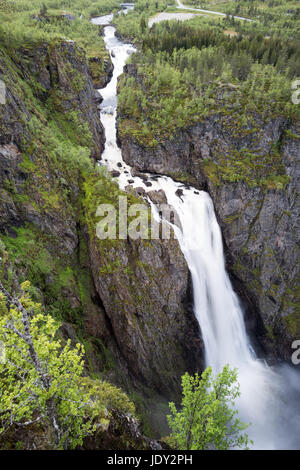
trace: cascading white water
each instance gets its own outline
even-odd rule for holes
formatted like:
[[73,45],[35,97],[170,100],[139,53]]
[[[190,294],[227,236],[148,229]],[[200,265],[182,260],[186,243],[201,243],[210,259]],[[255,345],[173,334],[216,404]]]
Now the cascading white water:
[[[134,50],[132,46],[121,42],[115,36],[115,29],[107,25],[104,38],[107,48],[111,54],[114,67],[113,77],[108,85],[100,91],[103,98],[101,106],[101,118],[106,134],[106,143],[101,162],[111,170],[116,170],[120,172],[118,179],[119,185],[123,189],[129,184],[134,187],[143,187],[145,191],[162,189],[165,193],[169,204],[175,208],[180,219],[181,229],[173,227],[192,275],[194,294],[194,310],[200,326],[205,346],[206,364],[212,366],[214,372],[219,372],[225,364],[238,368],[241,396],[237,404],[240,416],[245,422],[253,422],[248,433],[254,441],[254,448],[263,449],[300,449],[300,424],[299,407],[300,385],[299,374],[287,366],[282,366],[276,370],[269,367],[255,355],[246,332],[242,309],[230,283],[225,267],[221,233],[216,219],[212,202],[207,193],[188,189],[164,175],[151,181],[152,187],[147,187],[142,179],[131,175],[131,169],[122,159],[121,152],[117,145],[116,134],[117,78],[122,73],[126,60]],[[175,194],[179,187],[183,193],[180,198]],[[101,24],[101,20],[96,19],[95,23]]]
[[200,326],[205,346],[206,364],[211,366],[214,372],[220,372],[225,363],[238,369],[238,379],[240,384],[241,396],[237,402],[240,417],[244,422],[253,422],[248,433],[254,443],[254,448],[267,449],[286,448],[292,444],[293,437],[287,441],[283,442],[286,437],[285,433],[281,436],[283,426],[289,426],[288,406],[285,402],[287,389],[283,376],[277,373],[266,365],[263,361],[257,359],[246,332],[243,314],[239,301],[233,290],[225,268],[221,231],[217,222],[212,202],[208,194],[204,192],[197,194],[190,190],[185,190],[181,201],[176,195],[174,189],[167,192],[168,203],[176,209],[180,219],[182,231],[176,230],[177,237],[192,275],[194,298],[194,311]]

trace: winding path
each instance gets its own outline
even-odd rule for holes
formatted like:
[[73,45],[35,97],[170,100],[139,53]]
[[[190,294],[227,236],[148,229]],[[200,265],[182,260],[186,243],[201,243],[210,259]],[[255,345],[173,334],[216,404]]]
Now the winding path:
[[[212,11],[203,9],[194,8],[190,7],[186,7],[186,6],[182,4],[180,0],[176,0],[177,4],[178,4],[177,8],[180,9],[195,11],[199,11],[200,12],[214,14],[219,16],[226,17],[226,14],[221,12]],[[254,20],[247,18],[236,16],[234,16],[234,19],[237,19],[251,22],[254,21]]]

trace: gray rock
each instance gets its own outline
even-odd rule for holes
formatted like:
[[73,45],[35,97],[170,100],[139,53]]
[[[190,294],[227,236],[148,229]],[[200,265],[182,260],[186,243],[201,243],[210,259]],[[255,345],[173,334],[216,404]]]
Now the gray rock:
[[183,190],[181,189],[177,189],[175,193],[181,200],[183,195]]
[[167,204],[167,199],[165,194],[163,190],[158,190],[160,191],[149,191],[147,194],[152,201],[156,204],[158,205],[161,204]]
[[[247,306],[247,321],[269,354],[290,360],[292,340],[300,338],[299,302],[300,232],[300,187],[300,139],[285,135],[289,125],[285,118],[275,118],[266,123],[256,116],[256,126],[259,130],[259,136],[253,141],[253,135],[240,135],[234,138],[222,123],[220,116],[211,116],[187,130],[178,131],[175,140],[162,142],[153,150],[140,145],[128,137],[120,138],[124,160],[134,168],[135,173],[144,172],[162,173],[175,177],[182,172],[192,185],[209,191],[214,203],[216,214],[224,236],[227,259],[227,266],[237,290]],[[231,183],[223,180],[217,181],[205,171],[204,159],[220,166],[218,155],[228,155],[235,149],[247,148],[252,152],[268,155],[280,141],[280,154],[285,174],[290,176],[290,181],[285,189],[266,189],[260,186],[250,187],[247,182]],[[300,135],[299,124],[289,127],[291,135]]]
[[119,241],[116,246],[102,245],[95,240],[90,240],[89,248],[95,285],[109,319],[123,357],[125,357],[131,373],[149,387],[174,398],[180,391],[180,377],[184,371],[203,368],[202,353],[202,344],[193,311],[188,301],[189,283],[189,272],[184,258],[180,250],[177,240],[128,240]]

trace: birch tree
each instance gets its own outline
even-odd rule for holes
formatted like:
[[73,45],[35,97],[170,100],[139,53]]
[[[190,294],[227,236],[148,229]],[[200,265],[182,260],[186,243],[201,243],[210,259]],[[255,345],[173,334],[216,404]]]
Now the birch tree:
[[235,400],[240,395],[239,386],[237,382],[237,369],[231,370],[227,364],[221,373],[214,377],[212,374],[212,370],[209,366],[201,375],[190,376],[187,372],[182,378],[182,384],[183,396],[180,410],[178,411],[173,401],[169,404],[171,413],[167,418],[170,427],[172,431],[171,435],[172,441],[176,442],[176,447],[181,450],[226,450],[234,448],[238,448],[247,449],[249,441],[248,435],[244,432],[248,425],[240,421],[237,416],[238,412],[234,407]]
[[0,364],[0,437],[13,427],[25,427],[39,422],[48,425],[52,432],[51,448],[60,449],[74,448],[82,443],[83,437],[94,431],[93,420],[97,411],[91,399],[92,392],[81,386],[81,379],[84,368],[84,347],[78,343],[75,348],[71,347],[70,339],[63,347],[61,340],[57,339],[57,332],[60,325],[51,316],[44,313],[41,304],[33,302],[28,292],[31,284],[27,281],[21,285],[23,292],[20,298],[9,293],[0,282],[0,340],[5,347],[5,362]]

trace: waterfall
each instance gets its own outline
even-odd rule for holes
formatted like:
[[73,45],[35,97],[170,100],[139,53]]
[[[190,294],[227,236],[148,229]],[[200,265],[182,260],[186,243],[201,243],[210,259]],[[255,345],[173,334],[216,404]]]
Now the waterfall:
[[[243,313],[238,297],[234,292],[225,268],[221,231],[217,222],[212,201],[207,193],[188,188],[166,176],[159,177],[152,181],[152,187],[148,188],[142,179],[131,175],[131,169],[122,159],[121,150],[117,147],[116,134],[117,79],[122,72],[127,59],[134,49],[131,45],[122,43],[115,36],[115,28],[107,26],[104,31],[104,39],[114,65],[113,77],[108,85],[99,91],[104,99],[101,105],[101,118],[106,134],[106,143],[101,164],[105,164],[110,170],[116,170],[121,173],[117,180],[122,190],[129,184],[134,187],[143,187],[145,191],[162,189],[165,193],[169,204],[175,208],[180,219],[181,229],[174,226],[175,233],[190,270],[193,283],[195,314],[199,323],[205,347],[206,364],[212,366],[214,373],[219,372],[225,364],[238,368],[238,378],[241,389],[241,396],[237,403],[240,417],[244,422],[253,422],[248,432],[256,449],[296,449],[300,447],[300,420],[299,407],[300,385],[299,374],[286,364],[273,369],[256,357],[246,332]],[[179,187],[183,193],[180,198],[175,194]],[[101,20],[95,19],[94,23],[101,24]]]
[[[218,374],[226,363],[238,369],[238,380],[240,384],[241,395],[236,403],[241,420],[252,423],[247,433],[254,442],[254,448],[265,449],[287,448],[291,445],[296,447],[300,429],[299,423],[293,416],[297,406],[296,401],[292,396],[297,394],[296,390],[288,390],[284,382],[290,370],[286,369],[284,374],[277,373],[256,357],[246,332],[242,309],[226,272],[221,233],[214,211],[212,200],[206,192],[200,192],[198,196],[193,191],[185,190],[181,201],[174,192],[167,189],[167,202],[176,209],[180,219],[182,230],[176,230],[178,240],[192,275],[194,299],[194,311],[200,326],[205,348],[205,362]],[[285,440],[293,419],[295,436]],[[287,402],[287,392],[295,403],[294,412]],[[298,427],[298,437],[296,432]]]

